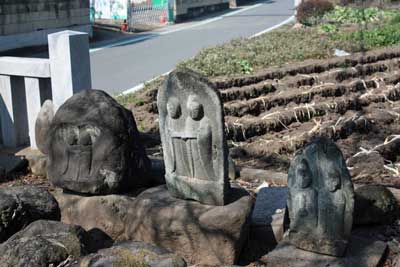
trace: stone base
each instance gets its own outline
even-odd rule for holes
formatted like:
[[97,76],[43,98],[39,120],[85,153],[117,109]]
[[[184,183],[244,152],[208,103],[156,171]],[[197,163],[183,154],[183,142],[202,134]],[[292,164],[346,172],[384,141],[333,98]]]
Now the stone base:
[[200,201],[200,203],[208,205],[217,205],[221,206],[226,204],[227,199],[225,198],[228,187],[224,183],[220,183],[207,180],[203,180],[190,177],[179,176],[166,174],[165,176],[168,189],[171,194],[175,197],[183,199]]
[[287,242],[283,242],[278,245],[275,250],[274,250],[262,258],[266,260],[264,260],[268,266],[303,267],[307,267],[311,266],[316,267],[376,267],[382,259],[387,247],[386,243],[379,241],[375,241],[353,236],[348,249],[347,250],[345,257],[336,257],[318,254],[299,249]]
[[232,189],[232,196],[237,198],[231,204],[224,206],[213,206],[203,205],[197,202],[178,199],[171,196],[165,186],[159,186],[145,191],[136,197],[118,195],[98,196],[83,196],[67,194],[58,190],[54,195],[59,203],[62,213],[62,222],[80,225],[86,229],[99,228],[115,240],[134,240],[147,242],[170,250],[185,258],[189,264],[204,264],[221,266],[223,264],[234,264],[237,260],[245,241],[248,236],[250,216],[253,204],[253,199],[237,189]]
[[310,236],[310,233],[294,232],[289,230],[288,235],[288,240],[290,240],[290,243],[294,245],[300,249],[321,254],[334,256],[341,257],[345,254],[348,244],[347,240],[338,239],[334,240],[331,240],[327,238],[321,238],[317,236]]

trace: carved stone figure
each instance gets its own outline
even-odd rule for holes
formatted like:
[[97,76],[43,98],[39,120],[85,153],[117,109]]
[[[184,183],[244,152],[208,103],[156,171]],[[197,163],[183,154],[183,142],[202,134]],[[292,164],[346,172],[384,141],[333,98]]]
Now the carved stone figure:
[[226,195],[229,188],[228,173],[228,153],[224,130],[224,118],[222,106],[219,96],[210,83],[204,78],[198,74],[188,70],[176,70],[170,74],[158,93],[157,103],[160,116],[159,121],[166,171],[166,180],[169,191],[172,195],[179,198],[196,200],[204,204],[219,205],[224,205],[226,201]]
[[45,132],[41,131],[37,136],[38,146],[48,157],[48,177],[55,186],[75,192],[93,194],[108,194],[115,193],[146,185],[147,181],[144,175],[150,168],[150,162],[139,140],[139,134],[132,113],[121,106],[111,97],[102,91],[94,90],[87,90],[74,95],[63,104],[58,110],[50,122],[43,119],[37,121],[37,130],[45,128]]
[[323,254],[335,256],[343,256],[345,252],[350,235],[353,221],[354,193],[350,175],[348,171],[342,154],[338,147],[330,139],[324,138],[318,138],[297,153],[291,164],[288,175],[289,195],[287,203],[290,223],[288,237],[290,242],[298,248]]

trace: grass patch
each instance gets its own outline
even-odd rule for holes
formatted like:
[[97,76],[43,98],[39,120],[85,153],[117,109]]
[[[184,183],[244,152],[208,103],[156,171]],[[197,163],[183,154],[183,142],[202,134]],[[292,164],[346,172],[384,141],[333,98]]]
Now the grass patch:
[[358,52],[386,46],[400,45],[400,10],[387,10],[376,8],[342,7],[336,6],[333,10],[325,14],[317,25],[310,27],[293,29],[292,24],[253,39],[237,39],[225,44],[205,49],[199,52],[194,58],[181,62],[179,66],[188,68],[201,73],[207,77],[240,75],[247,74],[269,67],[280,67],[286,64],[298,62],[308,59],[321,59],[333,57],[335,49],[340,49],[350,52]]
[[247,74],[265,68],[273,66],[282,66],[288,63],[298,62],[307,59],[321,59],[333,56],[334,49],[337,47],[336,42],[332,40],[328,34],[322,33],[318,29],[313,27],[301,29],[292,29],[291,26],[286,26],[280,29],[258,37],[253,39],[236,39],[226,44],[205,49],[192,59],[183,62],[178,65],[181,67],[187,67],[201,73],[206,76],[210,77],[226,75],[232,75]]
[[144,85],[143,89],[136,92],[122,95],[122,94],[114,96],[114,97],[118,103],[127,108],[131,105],[137,106],[141,106],[144,104],[149,102],[148,98],[152,96],[146,95],[149,93],[147,92],[156,91],[158,88],[162,83],[164,79],[164,77],[160,76],[148,82],[144,83]]
[[131,93],[123,95],[118,95],[114,97],[117,101],[120,104],[125,107],[127,107],[131,104],[135,104],[140,105],[144,103],[144,99],[141,99],[138,95],[137,93]]

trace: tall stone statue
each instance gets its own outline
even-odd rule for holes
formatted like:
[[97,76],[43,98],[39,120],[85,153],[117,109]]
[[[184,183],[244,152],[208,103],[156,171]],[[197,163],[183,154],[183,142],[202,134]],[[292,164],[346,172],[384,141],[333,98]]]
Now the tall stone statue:
[[170,74],[158,92],[157,104],[160,115],[159,119],[166,171],[166,181],[169,192],[174,196],[179,198],[196,200],[204,204],[217,205],[224,205],[226,201],[227,190],[229,189],[228,172],[228,153],[224,130],[224,118],[222,106],[219,96],[211,84],[204,78],[198,74],[188,70],[176,70]]
[[86,90],[72,96],[58,109],[53,118],[49,116],[51,107],[50,103],[46,104],[38,117],[36,124],[38,146],[43,153],[48,155],[48,178],[56,186],[74,192],[89,194],[109,194],[116,193],[147,185],[146,173],[150,170],[151,164],[145,153],[144,147],[140,144],[139,135],[135,121],[131,112],[120,105],[110,96],[104,92],[96,90]]
[[288,175],[289,195],[287,204],[290,222],[289,233],[288,237],[290,242],[298,248],[322,254],[337,256],[343,256],[345,252],[351,233],[353,220],[354,192],[352,182],[342,154],[338,147],[330,139],[324,138],[318,138],[297,153],[291,164]]

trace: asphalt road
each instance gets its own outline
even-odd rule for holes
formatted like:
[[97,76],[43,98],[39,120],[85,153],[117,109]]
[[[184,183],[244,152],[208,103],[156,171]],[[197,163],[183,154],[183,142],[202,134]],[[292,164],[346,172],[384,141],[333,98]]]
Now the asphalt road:
[[293,8],[294,4],[293,0],[258,1],[251,6],[242,6],[240,11],[235,11],[210,19],[166,28],[161,31],[148,35],[141,35],[131,38],[135,43],[123,43],[115,46],[111,45],[91,51],[91,65],[93,88],[100,89],[112,94],[118,94],[171,70],[182,60],[192,57],[203,48],[223,43],[238,37],[249,37],[281,23],[291,17],[294,13]]

